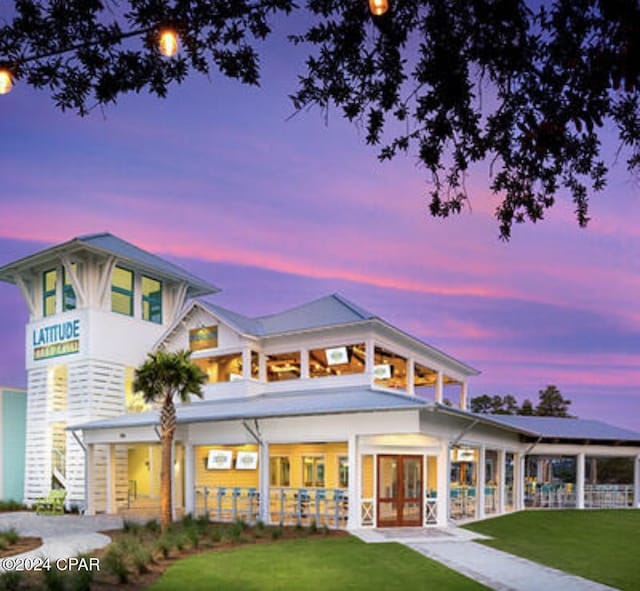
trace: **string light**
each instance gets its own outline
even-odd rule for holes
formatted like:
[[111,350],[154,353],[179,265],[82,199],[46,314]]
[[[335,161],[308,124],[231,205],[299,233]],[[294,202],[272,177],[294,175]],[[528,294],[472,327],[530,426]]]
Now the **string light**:
[[[148,29],[136,30],[124,33],[113,38],[113,42],[117,42],[127,38],[143,35],[156,32],[159,52],[164,56],[169,57],[173,57],[179,52],[179,37],[177,33],[174,29],[166,28],[160,29],[159,34],[157,26]],[[34,55],[20,59],[20,64],[36,61],[82,49],[93,45],[93,42],[77,44],[62,50],[58,50],[43,54]],[[7,94],[12,90],[14,83],[14,75],[11,69],[4,67],[0,67],[0,95]]]
[[172,29],[164,29],[160,32],[159,43],[159,50],[162,55],[166,57],[172,57],[176,55],[179,49],[179,38],[177,33]]
[[11,90],[13,86],[13,81],[12,76],[10,71],[5,68],[0,68],[0,95],[8,94]]
[[369,0],[369,8],[371,12],[375,16],[380,16],[384,14],[388,11],[389,7],[388,0]]

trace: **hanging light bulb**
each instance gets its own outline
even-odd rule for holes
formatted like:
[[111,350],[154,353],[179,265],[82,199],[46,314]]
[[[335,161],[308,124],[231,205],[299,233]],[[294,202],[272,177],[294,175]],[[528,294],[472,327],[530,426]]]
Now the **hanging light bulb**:
[[162,55],[168,57],[172,57],[177,54],[179,47],[179,37],[176,31],[172,29],[164,29],[160,32],[159,43],[159,50]]
[[8,94],[11,90],[13,86],[13,81],[11,73],[8,69],[4,68],[0,68],[0,95]]
[[388,11],[389,7],[388,0],[369,0],[369,6],[371,13],[375,16],[380,16],[384,14]]

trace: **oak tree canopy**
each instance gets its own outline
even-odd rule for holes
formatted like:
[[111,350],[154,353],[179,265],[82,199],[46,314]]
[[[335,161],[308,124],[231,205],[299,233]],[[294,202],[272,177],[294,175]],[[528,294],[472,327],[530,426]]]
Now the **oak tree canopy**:
[[[514,223],[541,220],[558,197],[570,196],[579,226],[587,225],[589,196],[604,188],[612,158],[604,158],[602,142],[605,133],[615,132],[629,171],[636,173],[640,164],[640,1],[628,0],[389,0],[390,9],[383,16],[373,16],[364,0],[223,0],[15,0],[12,15],[0,28],[0,66],[11,72],[15,82],[47,90],[58,107],[86,115],[94,106],[115,103],[123,93],[146,91],[161,97],[192,73],[206,74],[215,71],[253,86],[260,82],[260,53],[278,18],[295,24],[289,39],[309,54],[291,98],[295,109],[336,109],[347,119],[364,125],[367,143],[378,147],[381,161],[405,153],[418,158],[428,175],[430,213],[441,218],[461,211],[472,199],[465,189],[465,177],[477,162],[486,165],[490,190],[495,194],[500,236],[508,240]],[[182,49],[175,59],[162,59],[156,48],[158,30],[168,26],[179,32]]]

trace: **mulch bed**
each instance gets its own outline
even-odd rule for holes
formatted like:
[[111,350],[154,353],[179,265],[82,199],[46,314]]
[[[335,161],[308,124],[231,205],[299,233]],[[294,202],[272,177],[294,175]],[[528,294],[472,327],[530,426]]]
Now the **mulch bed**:
[[38,537],[21,537],[13,544],[4,549],[0,550],[0,558],[4,558],[12,556],[36,549],[42,545],[42,539]]

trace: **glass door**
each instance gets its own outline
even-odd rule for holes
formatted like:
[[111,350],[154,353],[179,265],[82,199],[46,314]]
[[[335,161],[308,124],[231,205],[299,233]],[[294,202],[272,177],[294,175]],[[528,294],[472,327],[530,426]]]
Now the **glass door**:
[[423,487],[422,476],[423,456],[398,455],[378,455],[378,526],[422,526]]

